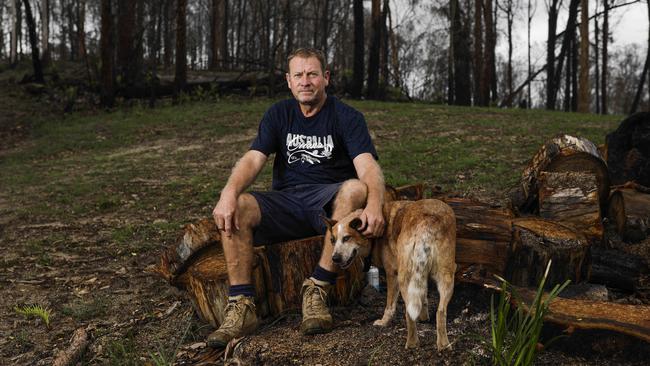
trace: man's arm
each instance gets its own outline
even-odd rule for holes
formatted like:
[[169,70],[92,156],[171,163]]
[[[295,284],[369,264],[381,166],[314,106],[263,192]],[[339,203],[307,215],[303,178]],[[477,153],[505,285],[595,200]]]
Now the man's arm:
[[239,230],[239,225],[237,217],[237,201],[240,194],[251,185],[263,167],[267,160],[267,156],[261,152],[256,150],[249,150],[235,165],[232,170],[231,174],[226,185],[221,192],[220,198],[213,211],[213,216],[219,230],[224,231],[226,236],[230,237],[234,223],[235,229]]
[[364,235],[371,237],[378,237],[383,233],[384,227],[384,221],[382,209],[385,187],[383,174],[380,167],[374,158],[371,153],[361,153],[352,160],[360,180],[365,183],[368,189],[367,204],[360,217],[362,222],[361,230],[365,228]]

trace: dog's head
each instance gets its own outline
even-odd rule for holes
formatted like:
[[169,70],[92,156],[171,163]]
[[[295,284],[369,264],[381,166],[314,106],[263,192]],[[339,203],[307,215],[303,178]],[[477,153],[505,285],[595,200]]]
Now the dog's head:
[[330,242],[334,247],[332,257],[332,261],[341,268],[346,269],[353,261],[356,256],[363,258],[370,254],[371,247],[369,239],[364,236],[359,230],[362,223],[360,217],[362,210],[360,209],[349,214],[338,221],[333,220],[323,217],[328,229]]

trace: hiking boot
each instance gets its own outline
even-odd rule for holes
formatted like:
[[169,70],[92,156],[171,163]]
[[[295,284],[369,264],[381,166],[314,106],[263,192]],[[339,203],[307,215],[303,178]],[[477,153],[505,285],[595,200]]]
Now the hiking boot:
[[230,298],[224,312],[224,318],[223,322],[219,328],[208,336],[207,342],[208,346],[215,348],[223,348],[234,338],[246,335],[255,331],[258,325],[258,321],[255,310],[254,298],[242,295]]
[[317,285],[310,279],[306,279],[303,283],[302,288],[303,297],[302,304],[302,313],[303,319],[301,325],[301,332],[308,335],[328,332],[332,327],[332,317],[327,306],[327,294],[326,289]]

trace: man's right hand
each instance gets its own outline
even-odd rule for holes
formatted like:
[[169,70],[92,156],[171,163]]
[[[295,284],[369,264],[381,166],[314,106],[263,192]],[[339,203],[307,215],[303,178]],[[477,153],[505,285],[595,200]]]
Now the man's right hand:
[[233,194],[228,194],[223,192],[217,204],[213,210],[213,217],[219,231],[223,232],[227,237],[231,237],[233,229],[239,230],[239,224],[237,216],[237,196]]

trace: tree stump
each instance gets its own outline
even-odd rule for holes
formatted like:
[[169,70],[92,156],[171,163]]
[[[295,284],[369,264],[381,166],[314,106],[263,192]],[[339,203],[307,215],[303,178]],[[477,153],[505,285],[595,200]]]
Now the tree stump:
[[647,272],[648,266],[641,257],[617,250],[598,248],[592,248],[591,254],[592,260],[590,282],[601,284],[611,287],[629,291],[635,291],[642,273]]
[[618,185],[630,181],[634,181],[644,186],[650,187],[650,113],[646,112],[642,112],[630,116],[623,121],[616,130],[606,136],[607,151],[607,162],[612,184]]
[[600,210],[597,181],[595,176],[591,173],[573,172],[541,172],[539,178],[539,212],[541,217],[560,222],[573,227],[584,235],[591,244],[601,245],[603,238],[604,232]]
[[513,224],[513,239],[512,254],[509,259],[506,272],[508,280],[515,285],[536,287],[543,277],[548,260],[553,261],[546,283],[547,288],[551,288],[556,284],[562,283],[569,278],[574,284],[588,279],[590,266],[589,247],[588,243],[584,236],[573,228],[550,220],[534,217],[514,219]]
[[645,239],[650,231],[650,194],[642,192],[633,188],[618,188],[611,194],[609,203],[608,216],[615,225],[618,233],[626,242],[637,242]]
[[457,231],[456,256],[456,262],[458,266],[457,274],[462,275],[469,270],[482,272],[479,276],[484,278],[491,277],[490,274],[496,274],[503,275],[510,250],[512,235],[512,228],[513,212],[507,209],[496,208],[487,204],[463,198],[447,198],[441,197],[440,199],[449,205],[453,210],[456,217]]
[[538,201],[539,177],[542,171],[557,172],[590,172],[595,175],[598,187],[599,204],[603,213],[609,194],[609,180],[607,166],[600,154],[597,147],[590,141],[586,139],[567,135],[559,135],[545,143],[532,159],[522,173],[519,185],[512,194],[511,198],[513,206],[519,213],[538,213]]

